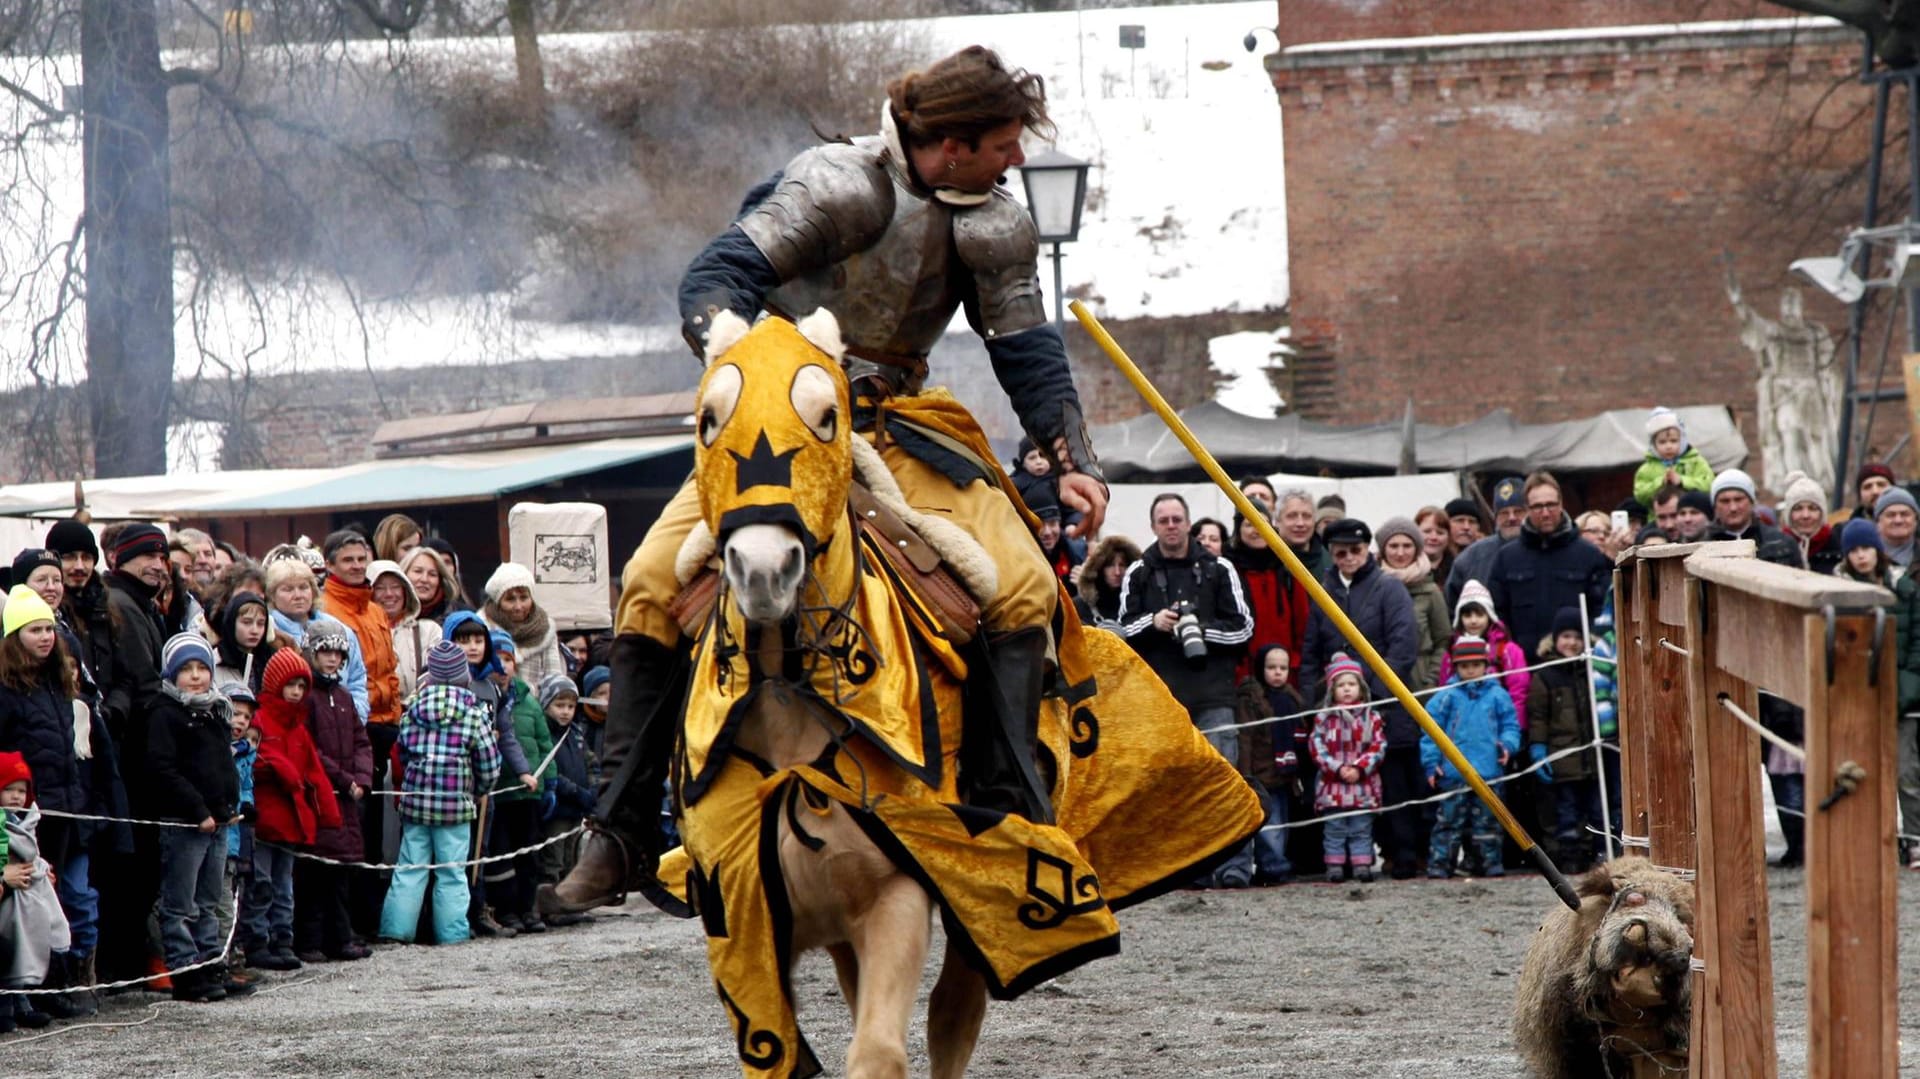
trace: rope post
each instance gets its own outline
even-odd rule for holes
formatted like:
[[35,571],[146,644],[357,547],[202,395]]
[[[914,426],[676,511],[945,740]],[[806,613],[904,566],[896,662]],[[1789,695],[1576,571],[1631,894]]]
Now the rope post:
[[[1606,752],[1600,727],[1598,694],[1593,666],[1593,645],[1589,607],[1586,595],[1583,591],[1579,597],[1585,655],[1582,662],[1592,724],[1595,777],[1604,833],[1604,846],[1607,860],[1612,860],[1615,851],[1612,809],[1608,793]],[[1619,665],[1616,661],[1616,679]]]
[[1713,587],[1691,576],[1684,581],[1686,634],[1693,647],[1686,663],[1690,692],[1696,854],[1694,952],[1692,1067],[1693,1075],[1772,1079],[1777,1074],[1769,912],[1765,868],[1763,809],[1759,786],[1760,738],[1721,703],[1723,699],[1751,714],[1757,710],[1757,689],[1715,662],[1721,632],[1742,632],[1717,615]]
[[1640,548],[1628,551],[1617,565],[1614,576],[1617,642],[1616,683],[1619,696],[1617,709],[1622,798],[1620,825],[1623,853],[1643,853],[1649,820],[1647,781],[1650,758],[1648,688],[1651,678],[1651,619],[1646,615],[1650,602],[1651,565],[1639,559]]
[[[1814,673],[1806,719],[1806,798],[1809,808],[1830,797],[1841,762],[1854,761],[1865,771],[1855,790],[1823,810],[1809,809],[1806,820],[1809,1034],[1809,1079],[1895,1074],[1898,1070],[1897,876],[1895,830],[1897,677],[1891,628],[1868,612],[1834,615],[1830,607],[1825,616],[1805,617],[1805,648]],[[1886,639],[1875,642],[1876,621]],[[1827,624],[1833,625],[1830,652]]]
[[1650,606],[1644,610],[1643,642],[1648,646],[1651,672],[1645,697],[1646,737],[1659,750],[1650,756],[1647,778],[1649,856],[1656,865],[1695,870],[1694,756],[1692,687],[1687,666],[1696,661],[1697,643],[1690,634],[1687,619],[1687,567],[1685,558],[1660,558],[1648,566],[1653,572]]

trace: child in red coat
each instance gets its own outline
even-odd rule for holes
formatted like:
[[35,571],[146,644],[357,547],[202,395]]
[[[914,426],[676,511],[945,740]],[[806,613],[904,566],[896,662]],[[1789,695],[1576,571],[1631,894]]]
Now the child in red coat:
[[337,828],[341,825],[339,809],[308,726],[308,709],[305,702],[312,680],[311,669],[296,649],[282,648],[267,663],[254,725],[261,737],[254,768],[256,818],[253,875],[243,920],[249,966],[271,970],[295,970],[303,965],[293,952],[293,851],[313,847],[322,827]]
[[[320,827],[315,847],[316,854],[343,862],[362,862],[364,850],[359,805],[373,779],[372,749],[366,726],[359,721],[353,699],[341,678],[351,647],[345,635],[335,630],[310,633],[305,648],[313,673],[313,685],[307,697],[308,725],[340,816],[339,827]],[[364,959],[372,953],[354,938],[348,911],[349,874],[355,870],[311,859],[298,859],[294,868],[296,957],[305,962]]]

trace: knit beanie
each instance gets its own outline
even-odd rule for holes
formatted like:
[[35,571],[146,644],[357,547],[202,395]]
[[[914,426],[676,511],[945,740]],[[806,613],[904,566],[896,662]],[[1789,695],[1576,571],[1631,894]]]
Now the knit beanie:
[[1716,475],[1712,483],[1709,494],[1712,501],[1716,502],[1721,493],[1728,490],[1736,490],[1742,492],[1751,500],[1757,500],[1757,491],[1755,483],[1747,473],[1737,468],[1729,468]]
[[1848,521],[1841,531],[1841,547],[1844,554],[1863,547],[1868,547],[1885,554],[1884,543],[1875,524],[1867,519],[1856,518]]
[[1422,550],[1424,539],[1416,523],[1409,517],[1391,517],[1373,534],[1378,548],[1383,553],[1388,540],[1394,536],[1405,536],[1413,542],[1417,554]]
[[1478,605],[1488,614],[1490,621],[1498,621],[1498,614],[1494,606],[1490,591],[1486,585],[1476,579],[1469,579],[1463,587],[1455,606],[1453,624],[1458,625],[1461,614],[1468,605]]
[[329,630],[313,633],[306,638],[305,651],[310,654],[317,654],[323,651],[333,651],[345,656],[351,654],[352,648],[346,634]]
[[1662,406],[1656,406],[1650,412],[1645,423],[1645,433],[1649,440],[1661,432],[1670,428],[1680,430],[1683,441],[1683,453],[1685,436],[1684,426],[1674,409]]
[[1551,633],[1557,637],[1560,633],[1569,631],[1581,633],[1585,637],[1585,626],[1578,609],[1574,607],[1561,607],[1556,610],[1551,623]]
[[278,698],[287,683],[297,678],[312,683],[312,670],[297,648],[280,648],[269,660],[262,675],[262,692],[270,697]]
[[1327,685],[1331,687],[1342,674],[1351,674],[1359,678],[1364,686],[1365,682],[1365,671],[1358,662],[1345,653],[1336,652],[1332,657],[1325,675]]
[[610,681],[610,669],[604,665],[588,668],[581,678],[582,697],[594,697],[598,690],[608,685]]
[[496,654],[514,654],[517,658],[517,647],[511,635],[504,630],[494,630],[488,635],[493,649]]
[[15,585],[7,595],[4,613],[0,615],[0,622],[3,626],[5,636],[11,636],[21,628],[34,622],[55,620],[54,612],[36,592],[24,585]]
[[1876,520],[1891,506],[1902,505],[1920,515],[1920,505],[1906,488],[1895,485],[1879,496],[1874,505],[1874,516]]
[[535,583],[533,575],[526,567],[514,562],[506,562],[501,564],[489,578],[484,587],[485,598],[490,602],[496,602],[506,592],[517,587],[525,587],[531,592]]
[[1827,500],[1819,484],[1810,479],[1804,472],[1796,470],[1787,474],[1785,486],[1785,496],[1782,501],[1782,506],[1790,513],[1795,506],[1804,503],[1813,503],[1824,517],[1828,511]]
[[161,673],[164,680],[173,683],[186,663],[196,660],[206,665],[210,674],[215,666],[214,657],[204,638],[195,633],[179,633],[168,639],[163,646],[161,657]]
[[471,687],[471,675],[464,651],[450,640],[442,640],[434,645],[427,654],[424,675],[422,680],[425,685],[444,685],[462,688]]
[[89,553],[97,559],[99,555],[99,544],[91,528],[78,520],[65,519],[55,523],[46,536],[45,545],[57,555],[77,553]]
[[155,526],[142,522],[136,522],[126,526],[120,533],[114,546],[114,565],[121,566],[135,558],[148,554],[158,554],[164,557],[169,549],[164,532]]
[[226,681],[220,683],[215,687],[216,691],[224,697],[231,703],[245,702],[251,705],[257,705],[257,697],[246,683],[242,681]]
[[1061,516],[1060,504],[1055,494],[1051,483],[1036,483],[1026,492],[1022,493],[1021,497],[1028,509],[1037,517],[1043,520],[1059,521]]
[[1489,657],[1488,645],[1484,639],[1471,635],[1463,635],[1456,640],[1450,650],[1450,658],[1455,665],[1467,662],[1487,662]]
[[[1890,484],[1897,483],[1893,470],[1889,465],[1879,462],[1869,462],[1861,466],[1856,477],[1855,488],[1857,492],[1867,479],[1873,477],[1883,478]],[[51,533],[48,541],[51,547]]]
[[23,781],[27,784],[28,804],[32,805],[35,801],[31,769],[23,754],[16,752],[0,752],[0,790],[14,783]]
[[1444,512],[1449,519],[1460,517],[1473,517],[1476,521],[1482,520],[1480,508],[1472,499],[1463,497],[1451,500],[1445,504]]
[[58,571],[62,569],[59,557],[49,550],[35,547],[22,549],[12,563],[12,583],[16,585],[25,584],[35,570],[44,566],[49,566]]
[[1689,489],[1683,491],[1676,503],[1676,509],[1693,509],[1709,517],[1713,516],[1714,512],[1713,498],[1706,493],[1697,490]]
[[570,678],[561,673],[550,673],[541,680],[537,690],[537,697],[543,710],[562,696],[578,697],[580,693]]

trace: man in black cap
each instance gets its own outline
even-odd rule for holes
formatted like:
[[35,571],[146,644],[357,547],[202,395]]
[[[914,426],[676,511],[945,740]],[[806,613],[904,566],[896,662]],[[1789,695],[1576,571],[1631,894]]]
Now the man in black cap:
[[1494,488],[1495,534],[1475,542],[1457,557],[1446,581],[1446,594],[1449,609],[1457,605],[1461,590],[1469,580],[1478,580],[1485,584],[1496,556],[1501,548],[1519,537],[1526,518],[1525,479],[1519,476],[1508,476],[1497,482]]
[[[1329,523],[1325,535],[1334,563],[1321,580],[1337,605],[1401,680],[1409,679],[1419,655],[1418,625],[1411,596],[1403,582],[1383,571],[1369,549],[1373,534],[1366,523],[1354,517]],[[1411,876],[1426,844],[1417,808],[1391,809],[1395,804],[1426,794],[1419,753],[1420,729],[1396,702],[1377,706],[1386,726],[1387,750],[1380,769],[1383,807],[1380,841],[1396,880]],[[1310,612],[1300,664],[1302,690],[1315,702],[1326,694],[1322,679],[1336,652],[1359,656],[1332,621],[1316,607]],[[1385,700],[1391,696],[1384,681],[1368,669],[1366,679],[1369,700]]]
[[45,547],[60,559],[64,589],[60,613],[79,642],[81,655],[77,657],[89,670],[97,685],[107,686],[113,677],[115,637],[107,590],[96,569],[99,559],[99,547],[91,527],[77,520],[67,519],[55,523],[46,536]]
[[1695,543],[1705,541],[1714,523],[1714,508],[1712,499],[1706,491],[1686,490],[1680,493],[1671,534],[1675,543]]

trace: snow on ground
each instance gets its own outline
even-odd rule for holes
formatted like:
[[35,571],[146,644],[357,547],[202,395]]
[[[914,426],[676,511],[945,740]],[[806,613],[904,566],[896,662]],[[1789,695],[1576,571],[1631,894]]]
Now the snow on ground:
[[1215,402],[1243,415],[1269,417],[1277,415],[1284,402],[1268,375],[1268,371],[1284,369],[1284,328],[1280,331],[1247,331],[1214,337],[1208,342],[1209,359],[1214,369],[1225,375],[1215,395]]
[[[1062,150],[1094,163],[1081,239],[1065,247],[1065,287],[1107,317],[1279,308],[1287,298],[1279,109],[1257,56],[1239,43],[1249,28],[1272,24],[1269,0],[1236,3],[926,20],[922,27],[942,51],[981,42],[1046,78]],[[554,325],[515,318],[511,295],[354,306],[338,284],[319,280],[292,292],[268,288],[251,295],[232,288],[195,300],[185,273],[175,287],[177,372],[270,374],[294,370],[411,366],[628,354],[679,347],[676,326]],[[10,280],[27,264],[61,259],[82,205],[80,125],[71,120],[39,127],[20,154],[0,154],[0,182],[16,181],[0,217],[0,270]],[[58,303],[53,274],[40,274],[34,290],[0,297],[5,353],[22,357],[28,334]],[[57,104],[63,83],[79,82],[74,57],[8,61],[6,75]],[[66,383],[84,375],[83,320],[75,314],[60,327],[40,374]],[[461,53],[510,71],[511,47],[503,40],[384,44],[378,48]],[[554,35],[542,47],[556,52],[605,48],[609,35]],[[15,131],[36,114],[30,105],[0,93],[0,124]],[[1121,25],[1144,26],[1145,48],[1129,51],[1118,45]],[[0,387],[28,381],[18,363],[8,363]],[[1024,197],[1017,174],[1008,181]]]

